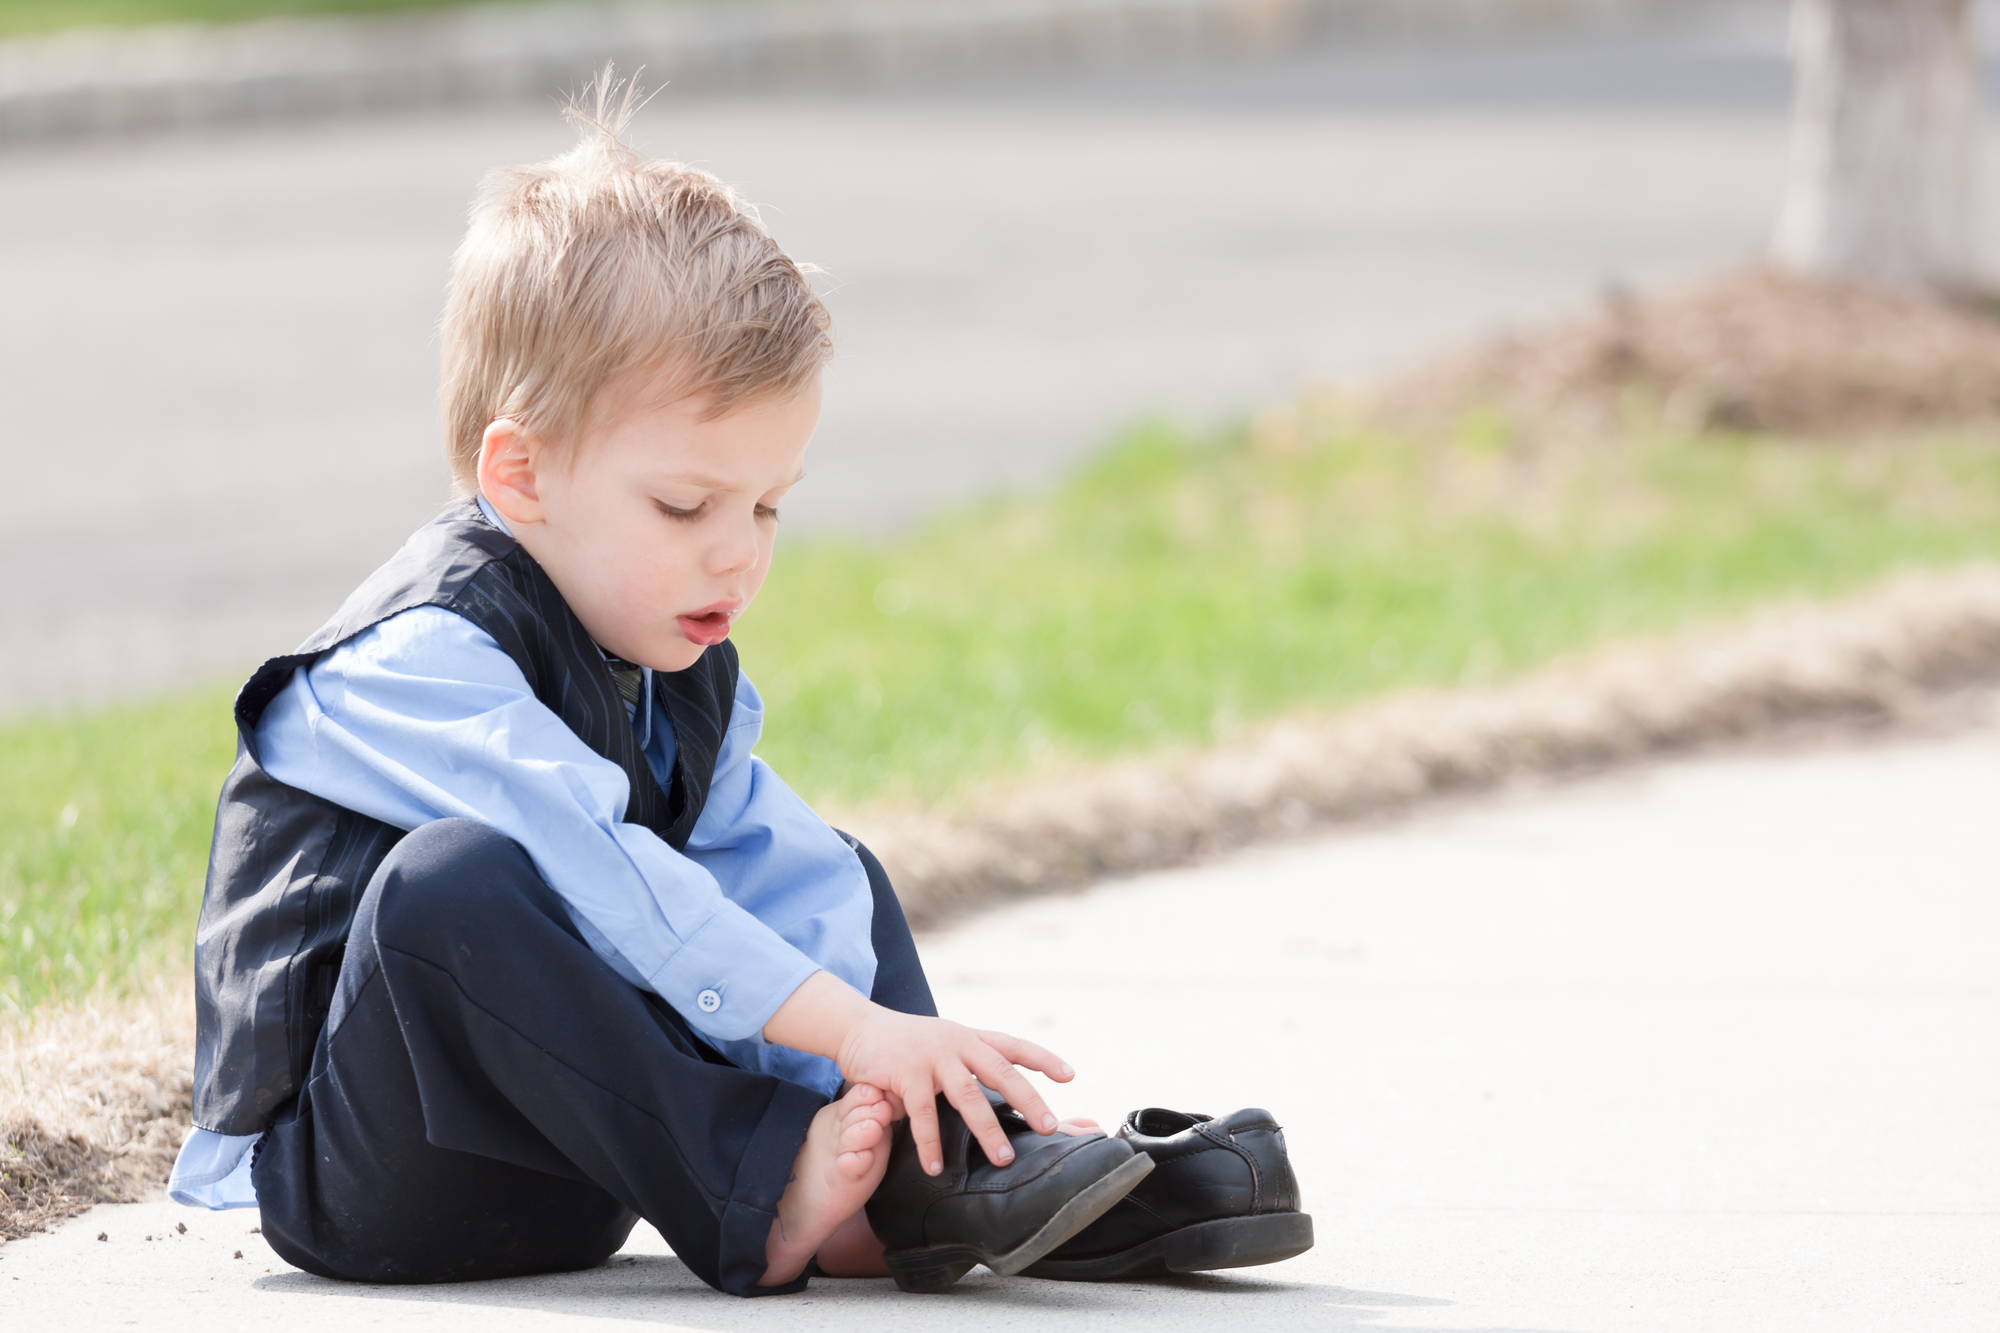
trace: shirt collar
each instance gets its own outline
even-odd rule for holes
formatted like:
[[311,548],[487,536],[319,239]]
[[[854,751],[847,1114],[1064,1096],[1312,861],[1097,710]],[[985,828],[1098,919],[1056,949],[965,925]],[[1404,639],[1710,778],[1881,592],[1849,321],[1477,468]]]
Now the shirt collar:
[[511,530],[495,509],[490,504],[483,494],[475,494],[477,505],[484,518],[492,525],[508,535],[513,536]]

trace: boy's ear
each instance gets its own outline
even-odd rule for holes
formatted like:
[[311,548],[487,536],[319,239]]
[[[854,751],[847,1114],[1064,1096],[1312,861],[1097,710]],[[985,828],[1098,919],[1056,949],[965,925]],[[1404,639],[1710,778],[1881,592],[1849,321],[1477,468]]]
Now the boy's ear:
[[509,418],[499,418],[489,424],[482,438],[477,470],[480,491],[509,524],[541,522],[543,507],[538,493],[534,454],[528,436],[519,423]]

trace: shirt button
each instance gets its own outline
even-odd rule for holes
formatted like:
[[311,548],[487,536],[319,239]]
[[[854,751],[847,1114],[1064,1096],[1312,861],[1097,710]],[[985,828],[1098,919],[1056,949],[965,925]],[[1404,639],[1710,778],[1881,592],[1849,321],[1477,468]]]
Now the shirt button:
[[721,996],[715,989],[703,989],[696,997],[696,1004],[703,1013],[714,1013],[720,1008],[722,1001]]

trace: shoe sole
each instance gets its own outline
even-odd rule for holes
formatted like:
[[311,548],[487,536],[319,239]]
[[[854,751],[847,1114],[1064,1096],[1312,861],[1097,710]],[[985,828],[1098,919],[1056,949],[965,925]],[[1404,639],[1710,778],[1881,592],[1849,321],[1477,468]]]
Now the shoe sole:
[[1093,1223],[1126,1195],[1155,1168],[1151,1157],[1137,1152],[1106,1175],[1078,1192],[1024,1243],[1002,1254],[969,1245],[934,1246],[885,1253],[884,1259],[901,1291],[920,1292],[940,1290],[955,1283],[975,1266],[983,1264],[999,1276],[1016,1275]]
[[1039,1261],[1027,1270],[1026,1276],[1067,1281],[1104,1281],[1262,1265],[1295,1257],[1314,1246],[1312,1219],[1305,1213],[1278,1213],[1216,1220],[1186,1226],[1116,1254],[1088,1259]]

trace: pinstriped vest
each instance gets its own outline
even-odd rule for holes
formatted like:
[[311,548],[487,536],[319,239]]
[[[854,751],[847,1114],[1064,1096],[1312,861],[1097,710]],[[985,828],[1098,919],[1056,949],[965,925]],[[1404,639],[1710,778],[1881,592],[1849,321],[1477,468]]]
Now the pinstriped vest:
[[230,1136],[260,1132],[299,1090],[329,1008],[350,924],[362,891],[404,831],[274,780],[261,766],[254,733],[265,708],[298,670],[393,614],[427,604],[449,609],[487,632],[519,666],[537,697],[594,751],[624,769],[631,790],[625,820],[648,827],[677,850],[684,848],[705,802],[734,701],[738,664],[733,643],[711,646],[689,670],[652,676],[675,733],[676,760],[668,790],[653,778],[602,654],[538,564],[508,535],[485,521],[474,502],[455,503],[417,533],[352,594],[332,619],[293,653],[269,660],[250,678],[235,702],[239,754],[221,792],[195,951],[197,1022],[194,1123]]

